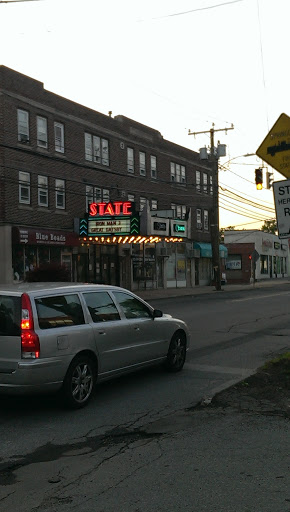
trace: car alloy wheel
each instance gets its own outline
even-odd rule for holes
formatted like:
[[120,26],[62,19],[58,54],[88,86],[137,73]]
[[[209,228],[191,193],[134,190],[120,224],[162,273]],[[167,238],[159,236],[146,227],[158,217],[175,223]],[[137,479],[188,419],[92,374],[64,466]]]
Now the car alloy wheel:
[[67,404],[75,408],[80,408],[87,404],[92,394],[96,380],[96,366],[93,360],[88,357],[84,356],[75,359],[72,363],[67,373],[64,383],[63,388],[65,400]]
[[186,356],[186,342],[184,334],[178,332],[173,335],[171,340],[167,356],[166,365],[167,370],[172,372],[176,372],[180,371],[183,367],[185,362]]

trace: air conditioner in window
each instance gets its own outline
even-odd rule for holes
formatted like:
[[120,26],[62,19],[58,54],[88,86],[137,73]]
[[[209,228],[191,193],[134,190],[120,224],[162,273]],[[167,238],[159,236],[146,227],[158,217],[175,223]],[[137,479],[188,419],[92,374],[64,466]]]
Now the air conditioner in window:
[[29,140],[28,135],[24,134],[20,134],[19,137],[19,141],[22,143],[29,143]]

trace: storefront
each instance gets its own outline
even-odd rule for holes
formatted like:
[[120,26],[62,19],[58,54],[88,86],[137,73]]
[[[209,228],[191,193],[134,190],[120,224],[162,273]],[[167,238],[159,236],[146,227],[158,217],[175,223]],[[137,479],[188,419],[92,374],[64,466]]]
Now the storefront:
[[37,267],[46,263],[55,263],[64,266],[68,270],[71,281],[75,281],[77,276],[78,247],[80,246],[79,237],[74,233],[55,230],[43,229],[37,229],[21,227],[12,227],[12,263],[14,280],[20,281],[25,279],[27,272],[33,270]]
[[[193,245],[196,255],[195,261],[196,275],[196,284],[203,285],[207,285],[211,284],[213,278],[212,257],[212,247],[210,243],[195,242]],[[225,261],[227,257],[228,251],[224,245],[220,244],[219,247],[219,253],[221,261],[221,266],[222,274],[225,267]]]

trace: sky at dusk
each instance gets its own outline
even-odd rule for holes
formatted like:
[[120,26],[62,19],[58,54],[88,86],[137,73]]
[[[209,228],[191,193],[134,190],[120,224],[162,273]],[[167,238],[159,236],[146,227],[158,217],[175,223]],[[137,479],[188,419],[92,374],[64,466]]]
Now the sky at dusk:
[[[121,114],[160,131],[164,138],[196,151],[210,143],[209,134],[188,135],[188,131],[194,132],[207,131],[214,126],[218,131],[235,125],[233,130],[216,132],[215,140],[227,145],[227,156],[220,159],[220,223],[222,227],[258,228],[263,224],[262,220],[275,217],[272,190],[255,191],[254,170],[263,164],[256,156],[242,157],[255,152],[281,113],[290,114],[288,71],[290,0],[158,0],[105,0],[44,0],[25,2],[0,2],[0,63],[43,82],[46,89],[105,114],[112,110],[113,116]],[[284,177],[274,171],[275,181]]]

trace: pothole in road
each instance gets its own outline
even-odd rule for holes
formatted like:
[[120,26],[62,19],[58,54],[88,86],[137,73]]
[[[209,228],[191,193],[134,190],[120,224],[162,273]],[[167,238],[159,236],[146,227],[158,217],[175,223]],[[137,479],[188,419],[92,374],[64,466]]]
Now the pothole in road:
[[141,440],[147,440],[160,437],[163,433],[151,433],[136,429],[132,431],[122,428],[117,427],[102,435],[88,437],[83,440],[73,444],[56,445],[48,443],[38,448],[33,452],[24,456],[20,455],[15,457],[17,461],[0,464],[0,486],[6,486],[13,485],[17,480],[15,473],[18,469],[35,463],[50,462],[55,461],[63,457],[76,457],[88,453],[93,453],[102,448],[106,448],[121,444],[129,445]]

